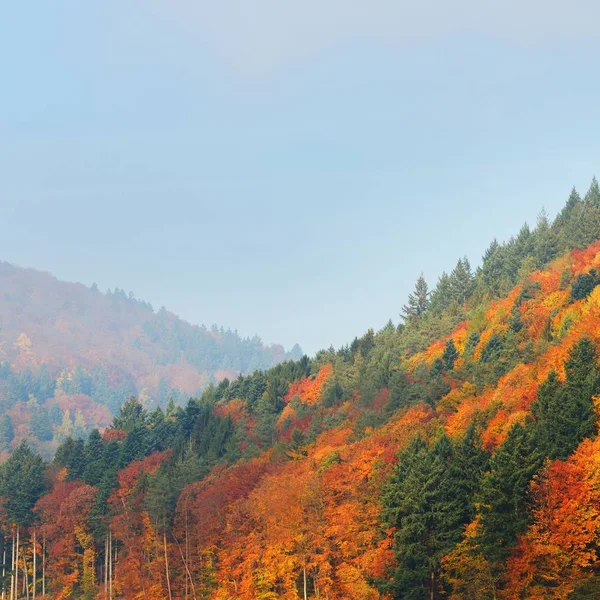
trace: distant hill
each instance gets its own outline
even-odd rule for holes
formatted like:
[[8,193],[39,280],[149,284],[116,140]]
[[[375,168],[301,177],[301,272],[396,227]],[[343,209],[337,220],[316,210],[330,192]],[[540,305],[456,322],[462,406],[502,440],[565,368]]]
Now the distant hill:
[[92,427],[108,425],[126,398],[135,395],[149,408],[166,405],[171,397],[177,403],[201,392],[209,383],[274,366],[287,358],[299,358],[302,350],[297,346],[288,354],[281,345],[264,345],[259,337],[243,338],[236,332],[214,325],[210,328],[190,324],[163,308],[156,313],[149,303],[139,300],[119,289],[102,294],[95,284],[90,288],[80,284],[60,281],[48,273],[0,262],[0,410],[10,415],[15,444],[22,438],[36,438],[45,444],[73,433],[81,433]]

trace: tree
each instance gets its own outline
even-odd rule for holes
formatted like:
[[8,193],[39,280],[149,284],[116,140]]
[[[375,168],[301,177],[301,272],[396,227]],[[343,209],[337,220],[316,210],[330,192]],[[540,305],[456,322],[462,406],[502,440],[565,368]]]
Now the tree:
[[430,293],[425,279],[422,273],[417,280],[414,291],[409,294],[407,304],[402,307],[402,317],[405,321],[409,321],[420,318],[426,311],[429,305],[429,299]]
[[104,477],[106,470],[111,467],[105,463],[105,447],[98,429],[93,429],[90,433],[84,450],[85,458],[85,466],[82,473],[82,479],[91,486],[96,486],[100,484]]
[[456,267],[452,271],[449,278],[449,292],[453,300],[462,306],[470,298],[473,292],[474,284],[474,279],[468,258],[466,256],[458,260]]
[[508,581],[506,598],[555,598],[561,600],[580,597],[572,594],[577,587],[581,594],[586,587],[577,585],[593,575],[597,562],[597,541],[600,530],[600,498],[599,491],[600,476],[597,466],[600,447],[598,440],[585,440],[567,461],[558,460],[548,465],[540,477],[532,482],[531,495],[534,502],[532,524],[520,539],[518,545],[508,561]]
[[543,209],[538,216],[537,221],[537,226],[534,232],[534,242],[536,262],[537,267],[540,268],[546,265],[557,256],[558,250],[558,240],[555,232],[550,223],[546,212]]
[[11,443],[14,438],[14,432],[12,422],[10,416],[5,414],[0,417],[0,449],[5,450],[9,449]]
[[511,430],[506,440],[490,459],[490,470],[483,479],[481,493],[479,498],[483,533],[481,543],[482,549],[486,557],[497,569],[508,555],[511,547],[516,543],[518,534],[524,531],[530,520],[528,493],[530,482],[534,474],[538,472],[543,463],[543,456],[536,447],[530,425],[524,426],[517,424]]
[[22,526],[28,526],[32,521],[33,516],[31,510],[45,489],[44,470],[44,464],[40,455],[34,455],[26,442],[22,442],[15,450],[4,465],[0,474],[0,496],[3,500],[3,507],[10,523]]
[[48,441],[52,439],[53,435],[52,426],[48,411],[45,407],[36,406],[31,415],[30,426],[33,434],[41,441]]
[[595,343],[584,337],[572,349],[565,364],[566,378],[564,385],[560,383],[555,372],[551,372],[545,383],[539,389],[536,402],[532,406],[532,412],[536,420],[534,437],[538,450],[551,459],[558,458],[565,460],[585,437],[589,437],[595,433],[597,428],[596,423],[597,417],[594,405],[594,397],[600,394],[600,371]]
[[121,407],[119,415],[113,419],[113,428],[122,430],[128,433],[139,427],[143,426],[146,416],[146,412],[142,404],[136,398],[132,396]]
[[597,209],[600,209],[600,187],[597,180],[595,176],[594,176],[591,183],[589,188],[584,198],[584,203]]
[[447,370],[453,370],[455,361],[459,358],[459,354],[452,338],[447,341],[442,358],[442,360]]
[[398,564],[393,583],[397,597],[408,600],[422,600],[440,597],[443,592],[443,585],[440,578],[441,560],[459,541],[464,527],[474,515],[473,493],[478,489],[481,476],[487,460],[485,454],[477,444],[474,432],[470,432],[459,448],[455,448],[447,436],[442,436],[430,450],[420,435],[415,437],[407,449],[400,454],[398,464],[384,492],[383,499],[385,522],[395,528],[394,549]]

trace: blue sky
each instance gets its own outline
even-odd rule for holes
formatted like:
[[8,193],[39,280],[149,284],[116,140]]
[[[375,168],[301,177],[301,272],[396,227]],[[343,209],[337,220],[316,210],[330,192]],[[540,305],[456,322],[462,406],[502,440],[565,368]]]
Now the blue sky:
[[49,271],[61,278],[129,290],[157,307],[164,305],[192,322],[230,326],[249,336],[257,332],[266,342],[300,343],[306,351],[344,343],[371,327],[380,328],[390,317],[394,320],[421,270],[431,285],[465,253],[476,265],[491,239],[515,234],[526,219],[532,225],[542,205],[553,216],[575,184],[583,193],[594,174],[600,176],[599,6],[589,0],[566,4],[557,0],[493,3],[470,0],[411,3],[398,1],[211,2],[172,0],[78,2],[10,2],[0,19],[0,190],[2,222],[0,259]]

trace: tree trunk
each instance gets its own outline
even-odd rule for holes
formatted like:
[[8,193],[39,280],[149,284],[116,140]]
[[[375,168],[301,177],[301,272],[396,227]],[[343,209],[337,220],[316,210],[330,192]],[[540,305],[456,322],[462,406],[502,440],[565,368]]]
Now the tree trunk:
[[36,530],[34,527],[33,538],[33,575],[32,573],[33,579],[33,600],[37,599],[36,598],[37,572],[37,559]]
[[104,573],[104,600],[108,600],[108,564],[109,558],[108,535],[108,531],[105,536],[105,550]]
[[13,600],[14,594],[14,567],[15,545],[15,539],[14,534],[11,537],[12,544],[11,551],[11,569],[10,592],[10,600]]
[[303,570],[303,590],[304,600],[307,600],[307,581],[306,566],[304,563]]
[[15,562],[15,591],[14,600],[18,600],[18,577],[19,563],[18,565],[19,557],[19,539],[20,529],[17,525],[16,547]]
[[29,589],[29,581],[27,567],[26,559],[25,555],[25,551],[24,549],[23,565],[23,569],[24,579],[23,577],[24,592],[26,596],[27,600],[29,600],[30,596]]
[[434,600],[435,596],[434,592],[435,588],[435,575],[433,570],[432,569],[431,576],[431,583],[430,600]]
[[187,560],[185,559],[179,543],[176,537],[173,535],[175,541],[179,550],[186,572],[186,599],[188,592],[188,580],[191,585],[192,589],[193,599],[196,600],[196,592],[195,585],[193,581],[192,575],[189,569]]
[[166,577],[169,599],[172,600],[172,594],[171,590],[169,570],[168,557],[166,539],[166,529],[164,529],[163,534],[163,541],[164,555],[165,563]]
[[[188,514],[187,507],[186,505],[185,538],[185,565],[187,574],[191,582],[191,577],[188,566],[189,562],[189,546],[188,523]],[[185,591],[185,600],[188,600],[188,579],[186,576]],[[195,592],[194,597],[195,599]]]
[[113,600],[113,566],[112,545],[112,532],[113,531],[109,530],[109,600]]
[[6,547],[5,543],[6,541],[4,537],[3,539],[3,558],[2,579],[2,600],[5,600],[6,591],[5,587],[6,565]]
[[46,548],[45,533],[43,534],[42,553],[42,595],[45,596],[46,594],[46,580],[45,576],[46,554]]

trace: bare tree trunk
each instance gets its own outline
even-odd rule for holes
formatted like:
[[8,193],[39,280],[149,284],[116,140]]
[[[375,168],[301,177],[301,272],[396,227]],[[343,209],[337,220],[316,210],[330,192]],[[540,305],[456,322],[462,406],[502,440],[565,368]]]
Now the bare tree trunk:
[[46,594],[46,580],[45,576],[46,554],[46,548],[45,533],[43,534],[42,553],[42,595],[45,596]]
[[3,538],[3,557],[2,580],[2,600],[5,600],[6,594],[5,584],[6,568],[6,540],[7,539]]
[[430,600],[434,600],[435,598],[435,574],[433,570],[432,569],[431,576],[431,583]]
[[105,540],[105,550],[104,573],[104,600],[108,600],[108,568],[109,554],[108,537],[108,533],[106,533]]
[[169,570],[168,557],[166,539],[166,528],[163,531],[163,544],[165,564],[166,576],[169,600],[172,600],[172,594],[171,590]]
[[307,581],[306,566],[304,563],[303,570],[303,592],[304,600],[307,600]]
[[192,588],[192,592],[194,600],[196,600],[196,591],[192,576],[190,571],[188,567],[188,562],[184,557],[182,552],[181,547],[176,537],[173,535],[181,556],[186,572],[186,597],[187,599],[188,587],[188,579]]
[[11,537],[12,544],[11,553],[11,572],[10,595],[10,600],[13,600],[14,594],[14,567],[15,545],[15,539],[14,534]]
[[24,577],[23,582],[24,586],[24,590],[27,600],[29,600],[30,596],[29,589],[29,579],[28,575],[26,558],[25,554],[25,550],[24,549],[23,564],[23,569]]
[[112,545],[112,532],[113,531],[109,530],[109,600],[113,600],[113,566]]
[[[191,577],[190,572],[188,567],[189,561],[189,546],[188,523],[188,511],[186,505],[185,538],[185,565],[187,574],[191,582]],[[188,600],[188,579],[186,576],[185,591],[185,600]],[[195,592],[194,597],[195,599]]]
[[33,540],[33,575],[32,573],[33,579],[33,600],[37,599],[36,598],[37,573],[37,559],[36,530],[34,527]]
[[19,559],[19,539],[20,529],[18,525],[17,527],[16,547],[15,570],[15,593],[14,600],[17,600],[18,596],[18,571],[19,567],[18,563]]

